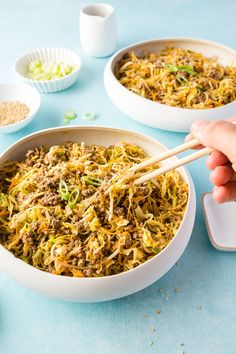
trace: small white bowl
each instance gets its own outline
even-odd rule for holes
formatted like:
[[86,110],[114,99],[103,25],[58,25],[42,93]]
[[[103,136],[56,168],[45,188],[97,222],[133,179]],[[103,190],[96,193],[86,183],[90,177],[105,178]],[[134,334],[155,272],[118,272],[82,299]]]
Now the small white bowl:
[[233,50],[221,44],[206,40],[189,38],[168,38],[164,39],[158,39],[137,43],[129,46],[115,53],[106,66],[104,74],[104,83],[107,94],[115,106],[128,116],[146,125],[153,127],[171,131],[184,132],[189,132],[192,122],[199,119],[214,120],[219,120],[234,117],[236,110],[236,101],[230,103],[220,107],[208,109],[190,109],[174,107],[158,103],[142,97],[130,91],[121,84],[116,78],[114,74],[114,69],[117,62],[122,58],[125,53],[132,51],[137,55],[141,55],[144,49],[150,52],[158,52],[168,47],[176,47],[184,49],[188,49],[199,52],[208,57],[216,56],[223,65],[236,65],[236,52]]
[[29,108],[29,115],[24,119],[16,123],[4,126],[0,126],[0,133],[6,134],[15,132],[26,126],[26,125],[30,123],[36,114],[40,106],[41,102],[41,97],[38,91],[34,88],[28,85],[24,84],[0,84],[0,102],[15,101],[19,101],[26,104]]
[[[190,238],[194,222],[196,206],[195,193],[194,185],[190,176],[186,169],[182,167],[179,171],[189,187],[189,196],[184,218],[177,232],[174,237],[165,249],[151,259],[139,266],[131,270],[115,275],[96,278],[76,278],[65,276],[55,275],[39,270],[29,265],[16,257],[0,244],[0,269],[4,271],[25,286],[48,296],[70,301],[87,302],[95,302],[109,300],[122,297],[138,291],[150,285],[161,277],[173,266],[183,253],[187,245]],[[84,142],[86,144],[106,145],[107,146],[118,143],[125,140],[138,145],[149,155],[154,155],[167,150],[166,147],[156,140],[145,135],[125,130],[106,127],[88,126],[77,127],[63,127],[44,130],[30,135],[20,140],[7,149],[0,158],[0,164],[7,160],[22,160],[28,150],[40,145],[45,145],[49,146],[57,144],[62,144],[66,141]],[[174,156],[169,162],[177,159]]]
[[[81,66],[81,61],[80,56],[76,53],[68,49],[64,48],[39,48],[29,52],[18,58],[14,65],[14,69],[16,74],[20,79],[26,83],[31,85],[36,88],[37,88],[40,93],[49,93],[54,92],[61,91],[73,85],[78,77]],[[34,80],[27,78],[28,67],[31,61],[38,60],[38,59],[44,62],[60,63],[62,62],[76,67],[69,75],[58,79],[48,80]]]

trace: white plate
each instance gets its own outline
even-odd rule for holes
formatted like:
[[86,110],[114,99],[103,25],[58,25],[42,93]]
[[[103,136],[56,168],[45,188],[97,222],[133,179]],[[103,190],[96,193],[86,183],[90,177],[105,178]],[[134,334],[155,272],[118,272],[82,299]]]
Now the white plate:
[[211,242],[214,247],[219,250],[228,251],[236,251],[236,202],[230,202],[219,204],[214,201],[212,197],[212,193],[204,193],[202,199],[203,212],[208,233]]
[[145,50],[152,52],[158,52],[167,47],[176,47],[184,49],[190,49],[199,52],[208,57],[216,56],[223,65],[236,64],[236,52],[233,50],[221,44],[206,40],[190,38],[168,38],[164,39],[158,39],[141,42],[129,46],[115,53],[106,66],[104,74],[104,83],[107,94],[116,107],[128,116],[146,125],[153,127],[171,131],[184,132],[188,132],[194,120],[202,119],[211,120],[219,120],[234,117],[236,109],[236,101],[217,108],[205,109],[201,110],[197,109],[191,109],[174,107],[158,103],[142,97],[130,91],[121,84],[116,78],[113,72],[116,64],[125,53],[132,51],[139,55]]

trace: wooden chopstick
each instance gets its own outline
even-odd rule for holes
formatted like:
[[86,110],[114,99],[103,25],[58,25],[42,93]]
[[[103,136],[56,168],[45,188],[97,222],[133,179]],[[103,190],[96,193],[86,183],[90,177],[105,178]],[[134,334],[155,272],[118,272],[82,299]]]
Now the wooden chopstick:
[[153,164],[161,161],[187,150],[190,149],[197,147],[199,145],[200,145],[199,141],[196,139],[192,139],[192,140],[188,142],[174,148],[158,155],[150,158],[141,163],[134,165],[131,169],[130,167],[129,171],[135,172],[139,170],[147,167]]
[[[200,150],[194,153],[180,159],[176,161],[159,168],[149,173],[147,173],[140,177],[133,181],[137,185],[143,183],[167,172],[177,168],[195,160],[206,155],[210,154],[214,149],[206,147],[206,148]],[[179,146],[164,153],[156,157],[154,157],[142,163],[135,166],[134,167],[138,167],[138,169],[141,169],[137,166],[143,165],[141,168],[146,167],[155,162],[156,162],[160,161],[177,154],[177,153],[182,152],[190,148],[196,147],[196,146],[200,145],[198,140],[194,139],[189,142]],[[151,160],[155,160],[154,162],[150,163],[148,163]],[[159,159],[159,156],[161,156],[161,159]],[[145,162],[147,163],[144,167]]]

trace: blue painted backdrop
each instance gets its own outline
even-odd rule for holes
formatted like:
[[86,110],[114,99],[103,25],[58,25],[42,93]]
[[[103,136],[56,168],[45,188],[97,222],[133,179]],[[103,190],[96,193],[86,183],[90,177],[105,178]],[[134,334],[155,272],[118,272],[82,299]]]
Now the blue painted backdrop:
[[[151,353],[170,354],[183,352],[187,354],[231,354],[236,352],[236,261],[235,254],[219,252],[213,249],[209,242],[201,211],[201,194],[211,189],[204,160],[192,163],[189,167],[197,190],[197,217],[191,240],[179,263],[160,280],[145,290],[123,299],[99,304],[86,304],[66,303],[49,299],[23,288],[0,271],[0,354],[69,354],[73,353],[98,354],[142,354]],[[0,136],[0,152],[21,137],[39,129],[62,125],[64,112],[70,108],[80,113],[84,110],[95,110],[99,116],[93,124],[109,125],[139,131],[154,137],[171,147],[181,143],[185,135],[159,131],[141,125],[124,116],[109,102],[103,87],[103,72],[107,59],[92,59],[82,52],[79,40],[79,9],[91,1],[67,0],[0,0],[0,82],[16,82],[13,72],[13,64],[17,56],[35,47],[50,46],[59,46],[72,48],[82,55],[83,65],[80,78],[75,86],[61,93],[42,95],[42,106],[35,120],[25,129],[12,135]],[[118,22],[118,49],[133,42],[154,38],[173,36],[184,36],[205,38],[221,42],[236,49],[236,33],[235,29],[236,1],[160,0],[116,0],[107,2],[115,6]],[[77,124],[85,124],[78,118]],[[160,309],[159,315],[154,312]]]

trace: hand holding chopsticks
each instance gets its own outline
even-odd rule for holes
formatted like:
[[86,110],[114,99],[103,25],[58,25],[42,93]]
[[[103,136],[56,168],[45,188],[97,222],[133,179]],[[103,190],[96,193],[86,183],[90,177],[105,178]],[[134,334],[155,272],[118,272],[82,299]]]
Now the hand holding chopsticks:
[[[167,172],[182,166],[197,159],[212,153],[215,149],[208,147],[206,147],[198,151],[180,159],[176,161],[171,162],[151,172],[144,174],[133,180],[133,183],[137,185],[146,182]],[[189,140],[190,141],[172,149],[160,154],[134,166],[130,170],[131,172],[135,172],[151,165],[155,163],[159,162],[176,155],[180,153],[189,149],[196,148],[201,143],[196,139]],[[230,123],[236,124],[236,120]]]

